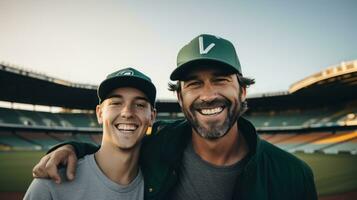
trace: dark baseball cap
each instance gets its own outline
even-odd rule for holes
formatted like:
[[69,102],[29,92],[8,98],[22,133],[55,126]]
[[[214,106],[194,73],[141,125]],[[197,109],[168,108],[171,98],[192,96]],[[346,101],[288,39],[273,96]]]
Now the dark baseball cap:
[[177,80],[181,80],[186,75],[188,70],[199,67],[218,67],[225,70],[230,73],[238,73],[242,75],[241,67],[235,48],[231,42],[223,38],[212,35],[206,34],[202,34],[197,36],[180,50],[177,57],[177,68],[171,73],[170,78],[172,81]]
[[117,88],[124,87],[132,87],[137,89],[143,92],[147,97],[151,105],[155,107],[156,89],[150,78],[144,74],[137,70],[133,68],[125,68],[112,73],[108,75],[104,81],[102,81],[98,88],[97,93],[99,99],[99,103],[102,103],[107,97],[110,92]]

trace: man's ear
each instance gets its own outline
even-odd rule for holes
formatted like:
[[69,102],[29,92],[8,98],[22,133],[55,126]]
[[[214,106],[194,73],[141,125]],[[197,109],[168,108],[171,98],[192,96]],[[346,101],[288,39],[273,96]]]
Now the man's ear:
[[176,92],[177,97],[178,101],[179,104],[182,109],[182,97],[181,92]]
[[153,125],[157,115],[157,110],[154,108],[152,108],[151,115],[151,127]]
[[242,94],[241,92],[242,95],[241,96],[241,102],[245,101],[246,99],[246,87],[241,87],[242,92],[241,90]]
[[102,109],[103,109],[101,104],[99,105],[97,105],[96,108],[96,114],[98,123],[101,124],[103,123],[102,114]]
[[151,107],[151,113],[150,118],[151,116],[150,121],[150,125],[148,126],[145,134],[147,135],[151,135],[152,133],[152,128],[156,118],[157,112],[157,110],[155,108]]

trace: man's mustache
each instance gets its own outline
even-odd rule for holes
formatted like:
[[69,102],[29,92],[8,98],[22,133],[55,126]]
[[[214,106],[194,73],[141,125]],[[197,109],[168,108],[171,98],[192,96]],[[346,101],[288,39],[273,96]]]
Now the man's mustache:
[[222,98],[216,98],[209,101],[200,100],[196,100],[192,105],[191,108],[196,109],[202,109],[207,108],[220,107],[225,106],[223,107],[228,107],[232,104],[231,103],[229,100]]

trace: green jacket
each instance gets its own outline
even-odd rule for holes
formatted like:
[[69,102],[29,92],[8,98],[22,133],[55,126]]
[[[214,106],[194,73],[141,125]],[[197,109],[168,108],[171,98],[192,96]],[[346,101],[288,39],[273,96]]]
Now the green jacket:
[[[254,127],[250,122],[243,118],[239,118],[238,123],[239,130],[244,136],[250,149],[249,160],[243,171],[237,178],[234,195],[231,199],[248,200],[263,200],[267,199],[272,200],[300,200],[304,199],[309,200],[315,200],[317,197],[312,171],[307,164],[290,154],[259,138]],[[169,199],[173,189],[180,176],[180,166],[183,153],[186,146],[191,138],[191,126],[185,119],[171,122],[157,122],[154,126],[154,134],[145,138],[141,149],[140,164],[144,176],[145,190],[144,194],[145,199],[152,200]],[[86,154],[94,153],[98,148],[96,146],[82,143],[70,142],[75,147],[78,157],[82,157]]]

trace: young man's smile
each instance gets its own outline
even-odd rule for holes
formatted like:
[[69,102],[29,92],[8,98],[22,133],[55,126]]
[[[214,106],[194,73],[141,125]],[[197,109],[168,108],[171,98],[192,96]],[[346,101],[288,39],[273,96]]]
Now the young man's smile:
[[122,87],[114,90],[110,93],[110,97],[103,102],[101,106],[98,107],[98,118],[102,120],[104,132],[103,140],[106,140],[113,145],[121,149],[128,149],[136,147],[144,136],[147,128],[152,124],[155,115],[145,94],[141,91],[137,89],[128,87]]
[[119,123],[114,126],[121,132],[130,134],[128,133],[134,133],[135,131],[139,126],[139,125],[131,123]]

